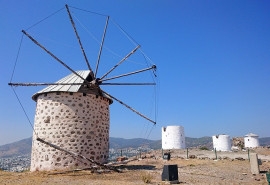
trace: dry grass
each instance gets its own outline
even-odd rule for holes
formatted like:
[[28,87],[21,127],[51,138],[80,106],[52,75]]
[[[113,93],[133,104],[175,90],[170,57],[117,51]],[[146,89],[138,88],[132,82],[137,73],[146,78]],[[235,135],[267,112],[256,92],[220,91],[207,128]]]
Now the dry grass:
[[[16,173],[0,171],[0,184],[11,185],[55,185],[64,185],[68,184],[85,185],[132,185],[158,184],[161,185],[166,183],[161,181],[161,175],[164,164],[178,164],[179,181],[183,184],[259,184],[267,184],[264,173],[270,169],[270,161],[263,161],[263,164],[259,167],[262,173],[257,175],[252,175],[250,172],[250,165],[248,160],[233,160],[229,159],[223,160],[217,160],[217,161],[209,159],[204,160],[198,159],[183,159],[174,157],[169,161],[165,161],[160,157],[140,160],[135,160],[118,167],[124,172],[120,173],[115,172],[99,173],[92,173],[88,171],[52,172],[28,172]],[[270,151],[268,153],[264,151],[264,153],[269,155]],[[157,152],[155,156],[158,156]]]
[[142,181],[147,184],[150,184],[152,182],[153,178],[153,176],[148,172],[142,172],[141,177]]

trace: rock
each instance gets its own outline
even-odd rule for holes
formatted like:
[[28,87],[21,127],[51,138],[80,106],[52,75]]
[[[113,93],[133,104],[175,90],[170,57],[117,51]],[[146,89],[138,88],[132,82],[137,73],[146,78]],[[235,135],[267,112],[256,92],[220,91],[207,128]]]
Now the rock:
[[148,158],[155,158],[155,155],[153,154],[146,154],[145,157]]
[[190,160],[191,159],[195,159],[196,157],[196,155],[189,155]]
[[244,138],[242,137],[234,137],[232,140],[232,144],[234,149],[239,148],[237,149],[241,149],[240,150],[244,148]]
[[128,159],[127,157],[121,156],[122,157],[118,157],[117,160],[119,162],[120,162],[124,161]]

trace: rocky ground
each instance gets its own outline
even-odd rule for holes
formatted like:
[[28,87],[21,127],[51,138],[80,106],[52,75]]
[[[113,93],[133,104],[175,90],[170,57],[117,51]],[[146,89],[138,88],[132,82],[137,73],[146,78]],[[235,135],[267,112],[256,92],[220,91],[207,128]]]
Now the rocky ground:
[[[186,150],[176,151],[172,151],[171,160],[167,161],[162,159],[161,151],[154,151],[141,157],[144,159],[135,159],[117,165],[122,171],[121,173],[104,171],[92,172],[90,170],[78,171],[48,172],[24,172],[20,173],[4,172],[0,172],[0,184],[7,185],[13,184],[19,185],[58,184],[56,185],[72,184],[81,185],[85,184],[96,185],[111,185],[115,184],[120,185],[157,184],[167,184],[161,181],[161,176],[164,164],[177,164],[178,168],[178,175],[180,184],[251,184],[263,184],[267,185],[265,174],[270,168],[270,149],[266,148],[259,148],[259,149],[248,151],[251,153],[257,153],[262,162],[260,169],[261,173],[256,175],[251,174],[250,167],[250,163],[248,159],[248,152],[217,152],[217,161],[216,158],[215,152],[195,149],[187,152]],[[192,158],[187,159],[187,154]]]

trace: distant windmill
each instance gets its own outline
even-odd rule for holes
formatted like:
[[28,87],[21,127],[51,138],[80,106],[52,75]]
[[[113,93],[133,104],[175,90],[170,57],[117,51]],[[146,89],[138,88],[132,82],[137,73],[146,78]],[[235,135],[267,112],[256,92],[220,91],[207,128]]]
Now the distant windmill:
[[109,138],[110,118],[109,105],[115,100],[145,119],[155,124],[157,123],[150,119],[123,102],[101,89],[101,85],[157,85],[154,83],[110,83],[107,81],[120,78],[151,70],[155,73],[156,67],[155,65],[143,69],[112,77],[107,76],[138,50],[140,46],[138,46],[129,53],[101,77],[97,76],[104,41],[109,19],[109,15],[107,18],[96,64],[95,70],[93,71],[89,62],[68,6],[65,6],[88,69],[78,71],[74,70],[47,49],[28,33],[24,29],[22,31],[28,38],[71,72],[71,74],[54,83],[16,83],[10,82],[9,85],[14,86],[47,86],[46,88],[34,94],[32,98],[36,102],[36,109],[33,136],[31,163],[31,171],[55,170],[59,170],[79,168],[89,168],[89,163],[102,165],[107,162],[109,155]]

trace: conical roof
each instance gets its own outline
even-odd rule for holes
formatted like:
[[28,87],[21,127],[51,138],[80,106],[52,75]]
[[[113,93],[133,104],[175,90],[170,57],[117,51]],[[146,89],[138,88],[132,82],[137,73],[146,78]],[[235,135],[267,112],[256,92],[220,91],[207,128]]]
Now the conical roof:
[[258,135],[252,133],[248,133],[250,134],[245,135],[245,137],[258,137]]
[[[79,92],[88,94],[92,94],[101,95],[107,98],[109,98],[106,96],[100,91],[98,86],[95,87],[91,86],[91,87],[84,84],[84,80],[80,78],[80,77],[73,73],[71,73],[71,74],[63,78],[56,82],[54,83],[59,85],[50,85],[34,94],[32,97],[32,98],[35,102],[40,94],[41,94],[53,92]],[[89,82],[92,81],[92,78],[90,74],[90,70],[79,70],[81,71],[76,71],[76,73]],[[63,84],[64,83],[69,85],[60,85]],[[109,97],[111,104],[112,102],[112,101]]]

